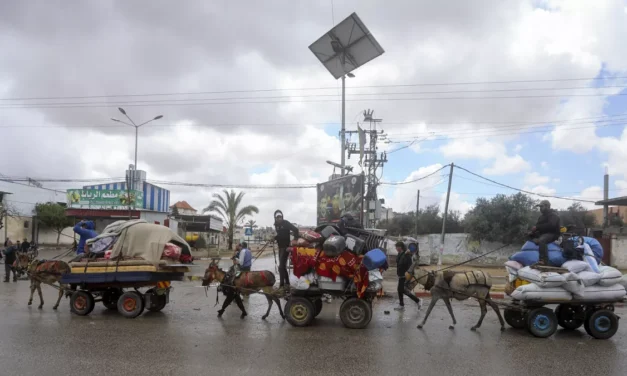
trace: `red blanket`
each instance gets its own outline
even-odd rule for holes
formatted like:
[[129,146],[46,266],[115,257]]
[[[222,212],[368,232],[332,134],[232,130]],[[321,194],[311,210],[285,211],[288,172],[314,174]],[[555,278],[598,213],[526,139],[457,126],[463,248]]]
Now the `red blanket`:
[[320,251],[313,256],[307,256],[300,254],[294,249],[292,253],[292,262],[295,277],[299,277],[307,273],[313,269],[317,275],[331,278],[334,282],[338,276],[349,279],[352,279],[356,286],[358,297],[362,297],[368,287],[368,271],[362,264],[363,256],[358,256],[348,251],[344,252],[337,257],[333,258],[320,255]]

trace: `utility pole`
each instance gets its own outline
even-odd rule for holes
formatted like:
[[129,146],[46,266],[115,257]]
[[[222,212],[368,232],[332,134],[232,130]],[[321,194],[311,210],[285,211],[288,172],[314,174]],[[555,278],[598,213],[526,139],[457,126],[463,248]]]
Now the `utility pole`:
[[443,216],[442,230],[441,235],[440,254],[438,260],[438,266],[442,265],[442,260],[444,249],[445,236],[446,226],[447,215],[450,196],[454,166],[454,163],[451,163],[449,176],[447,193],[446,198],[444,211]]
[[[369,122],[369,130],[362,130],[365,134],[369,135],[370,141],[369,146],[363,150],[363,166],[367,168],[365,197],[366,209],[366,218],[364,222],[364,227],[369,228],[375,228],[377,221],[376,215],[377,199],[377,187],[379,184],[379,179],[377,175],[377,169],[382,167],[388,161],[386,152],[378,153],[377,141],[386,137],[382,130],[377,130],[377,124],[383,120],[373,118],[374,110],[366,110],[363,112],[364,118],[364,123]],[[352,154],[359,154],[361,153],[356,143],[351,143],[348,148],[348,155],[349,159]],[[348,134],[359,133],[359,131],[347,131]]]
[[419,206],[420,194],[420,190],[417,190],[417,199],[415,217],[415,235],[418,236],[418,231],[419,223],[418,225],[419,211]]
[[[604,196],[603,198],[605,202],[609,199],[609,178],[608,169],[606,165],[605,169],[604,180]],[[607,228],[609,225],[609,207],[607,203],[603,204],[603,228]]]

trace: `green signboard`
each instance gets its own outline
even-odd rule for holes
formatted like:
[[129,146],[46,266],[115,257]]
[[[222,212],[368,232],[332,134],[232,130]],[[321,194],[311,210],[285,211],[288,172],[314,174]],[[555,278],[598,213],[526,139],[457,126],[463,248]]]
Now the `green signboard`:
[[143,192],[139,191],[113,190],[76,189],[69,189],[67,192],[68,207],[82,209],[116,209],[121,210],[130,208],[143,208]]

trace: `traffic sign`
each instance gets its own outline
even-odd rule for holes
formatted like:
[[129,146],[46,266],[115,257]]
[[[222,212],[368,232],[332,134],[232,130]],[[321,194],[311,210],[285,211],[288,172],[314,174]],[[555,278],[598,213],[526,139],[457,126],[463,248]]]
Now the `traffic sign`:
[[252,236],[253,234],[253,229],[250,227],[246,227],[245,230],[245,236]]

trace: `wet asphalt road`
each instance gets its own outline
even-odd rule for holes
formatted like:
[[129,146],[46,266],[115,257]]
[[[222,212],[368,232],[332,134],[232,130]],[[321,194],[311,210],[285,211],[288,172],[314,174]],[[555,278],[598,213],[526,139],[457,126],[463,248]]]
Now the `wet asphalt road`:
[[[352,330],[344,328],[338,316],[339,306],[337,300],[327,305],[309,328],[295,328],[281,319],[275,305],[267,321],[260,320],[267,307],[264,296],[252,296],[245,302],[249,316],[242,320],[235,305],[230,306],[222,319],[216,318],[215,289],[211,289],[207,299],[204,289],[191,282],[175,283],[170,304],[160,313],[146,313],[135,319],[126,319],[99,304],[91,315],[81,318],[70,313],[68,300],[64,298],[58,311],[52,311],[57,291],[44,285],[44,310],[37,310],[38,298],[28,307],[28,281],[0,284],[0,375],[197,375],[436,375],[624,375],[627,368],[627,328],[623,327],[611,340],[594,340],[581,329],[573,332],[559,331],[550,339],[536,339],[526,332],[509,328],[501,333],[495,313],[489,312],[482,327],[476,332],[468,330],[478,319],[479,309],[474,303],[455,302],[453,306],[458,322],[456,330],[449,330],[450,318],[443,304],[437,305],[423,330],[415,328],[425,313],[409,303],[404,314],[391,311],[395,303],[391,298],[374,303],[374,315],[368,329]],[[627,309],[617,308],[618,315],[625,315]]]

